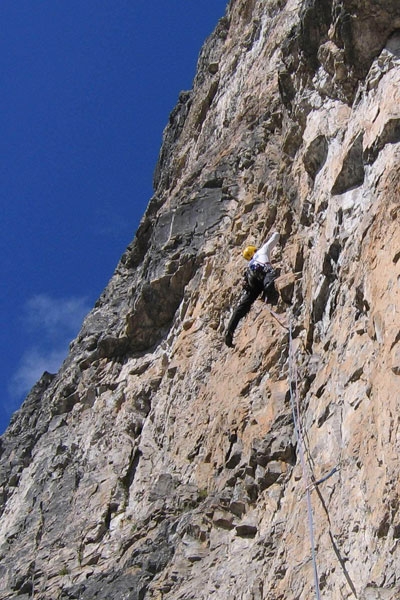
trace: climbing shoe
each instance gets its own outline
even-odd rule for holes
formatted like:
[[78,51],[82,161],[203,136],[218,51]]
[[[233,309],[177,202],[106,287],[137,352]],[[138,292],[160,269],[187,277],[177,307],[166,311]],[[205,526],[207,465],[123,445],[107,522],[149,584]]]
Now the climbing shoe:
[[231,348],[234,346],[233,343],[233,334],[229,332],[226,332],[224,340],[226,345]]

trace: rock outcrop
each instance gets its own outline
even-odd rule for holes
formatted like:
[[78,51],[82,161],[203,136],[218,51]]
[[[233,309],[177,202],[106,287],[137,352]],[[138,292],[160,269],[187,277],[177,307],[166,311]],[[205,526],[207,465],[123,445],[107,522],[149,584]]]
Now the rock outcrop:
[[[44,375],[14,417],[0,444],[0,599],[87,600],[307,600],[319,594],[325,599],[394,600],[400,597],[400,430],[399,425],[400,379],[400,171],[400,6],[397,0],[231,0],[225,16],[202,48],[192,91],[182,92],[166,127],[154,181],[155,191],[132,244],[127,249],[102,296],[85,321],[58,375]],[[233,351],[223,345],[223,333],[238,294],[244,265],[240,250],[246,243],[260,244],[273,229],[281,232],[281,245],[273,260],[280,269],[278,303],[272,314],[262,301],[257,301],[237,332]],[[307,498],[312,502],[312,520],[308,519]],[[296,437],[294,418],[299,421],[300,435]],[[312,524],[314,561],[310,537]]]

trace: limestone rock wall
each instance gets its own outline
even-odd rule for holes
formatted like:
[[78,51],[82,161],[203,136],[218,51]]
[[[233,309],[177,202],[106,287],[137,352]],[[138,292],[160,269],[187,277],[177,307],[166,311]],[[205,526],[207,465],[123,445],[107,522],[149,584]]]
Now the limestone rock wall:
[[[400,152],[400,6],[396,0],[231,0],[226,13],[202,49],[192,91],[182,92],[166,127],[154,180],[154,193],[132,244],[128,247],[104,293],[86,319],[58,375],[43,375],[0,440],[0,599],[139,600],[307,600],[319,594],[323,599],[394,600],[400,596],[399,429],[400,375],[400,238],[399,234]],[[239,292],[243,269],[242,246],[261,243],[274,229],[281,232],[281,243],[273,258],[281,273],[277,285],[281,295],[273,313],[259,300],[237,330],[234,350],[224,347],[222,335]],[[312,555],[306,497],[311,498],[315,564]],[[302,428],[301,444],[295,435],[293,402]]]

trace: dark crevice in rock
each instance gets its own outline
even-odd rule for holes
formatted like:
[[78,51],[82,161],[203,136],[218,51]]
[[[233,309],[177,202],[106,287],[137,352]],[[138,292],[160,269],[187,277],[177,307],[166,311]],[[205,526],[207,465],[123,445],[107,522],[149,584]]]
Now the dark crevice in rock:
[[318,417],[317,421],[317,425],[319,429],[326,421],[330,415],[330,405],[327,405],[324,410],[322,414]]
[[343,161],[342,168],[336,179],[331,191],[332,195],[338,195],[360,186],[364,181],[365,174],[363,156],[363,134],[359,134],[354,141]]
[[335,5],[333,10],[334,24],[333,39],[339,48],[343,48],[344,49],[346,61],[351,64],[354,57],[354,50],[351,14],[347,11],[342,3]]
[[204,184],[203,187],[206,188],[222,188],[224,182],[223,178],[217,176],[209,178]]
[[330,245],[329,250],[329,255],[332,260],[336,263],[338,262],[341,251],[342,250],[340,242],[336,240]]
[[396,336],[390,348],[391,351],[395,345],[400,341],[400,330],[396,335]]
[[333,267],[331,258],[329,254],[325,254],[322,268],[322,272],[325,277],[331,282],[334,278],[333,273]]
[[332,0],[306,0],[303,4],[300,14],[299,24],[292,29],[284,43],[282,49],[285,62],[290,72],[295,72],[301,63],[304,70],[314,73],[319,66],[318,57],[318,49],[322,41],[327,38],[328,30],[332,20]]
[[128,268],[132,269],[138,266],[142,261],[149,247],[154,225],[153,220],[145,216],[142,220],[137,231],[134,242],[128,247],[121,259],[121,263]]
[[290,72],[283,71],[278,74],[278,83],[280,95],[283,104],[290,112],[292,107],[292,103],[296,95],[296,92]]
[[318,322],[322,319],[329,296],[330,288],[329,277],[323,276],[319,283],[318,287],[315,294],[312,307],[312,318],[314,324]]
[[214,98],[217,92],[219,84],[219,80],[217,80],[212,82],[208,91],[201,106],[200,110],[195,122],[195,127],[200,131],[205,120]]
[[303,157],[303,162],[306,170],[312,179],[314,179],[325,163],[327,158],[328,152],[328,143],[326,137],[323,135],[319,135],[310,143]]
[[122,337],[117,337],[111,336],[106,334],[105,336],[99,339],[97,347],[97,357],[100,358],[117,359],[121,359],[125,356],[127,351],[129,347],[129,340],[126,336]]
[[374,3],[358,3],[357,0],[348,1],[346,10],[342,9],[337,30],[344,49],[347,63],[351,65],[355,78],[362,80],[367,74],[374,59],[378,57],[392,35],[397,32],[392,27],[400,16],[400,7],[397,0],[389,0],[383,5],[379,6],[378,10],[374,10]]
[[138,448],[134,448],[132,452],[129,464],[126,472],[124,476],[121,480],[124,489],[128,498],[129,496],[129,491],[133,483],[142,453]]
[[371,146],[366,149],[364,153],[364,159],[367,164],[372,164],[377,158],[379,154],[386,144],[395,144],[400,142],[400,119],[396,118],[392,118],[386,122],[382,131]]
[[377,537],[380,538],[384,538],[388,535],[391,523],[390,514],[386,512],[383,518],[377,528],[376,533]]
[[356,287],[354,299],[353,304],[357,311],[355,316],[356,320],[362,315],[366,315],[370,309],[369,303],[364,296],[364,290],[362,284],[361,286]]
[[318,62],[317,55],[321,40],[326,38],[332,18],[332,0],[307,0],[304,4],[300,16],[300,47],[303,54],[306,58],[309,65],[314,72],[318,67]]
[[400,58],[400,29],[396,29],[389,37],[385,45],[386,50],[388,50],[392,55],[397,57]]
[[231,445],[231,447],[227,453],[225,459],[225,467],[228,469],[233,469],[238,466],[241,460],[242,454],[242,444],[237,442]]
[[364,371],[364,367],[360,367],[356,369],[350,377],[347,383],[353,383],[359,380],[361,377]]

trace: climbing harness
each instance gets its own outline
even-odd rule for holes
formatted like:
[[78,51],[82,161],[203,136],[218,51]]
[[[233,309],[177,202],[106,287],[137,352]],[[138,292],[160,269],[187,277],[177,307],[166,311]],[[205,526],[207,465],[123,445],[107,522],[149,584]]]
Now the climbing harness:
[[252,272],[258,275],[262,278],[263,278],[268,271],[272,271],[272,268],[270,264],[263,264],[254,260],[251,260],[248,267]]
[[305,446],[304,439],[300,417],[300,411],[298,387],[298,376],[293,345],[292,330],[292,324],[290,320],[289,327],[289,368],[290,390],[290,399],[296,438],[299,451],[301,465],[306,487],[306,491],[308,515],[308,521],[311,549],[315,589],[317,600],[320,600],[320,594],[319,581],[316,558],[315,539],[314,533],[313,516],[311,500],[311,485],[310,478],[305,459]]

